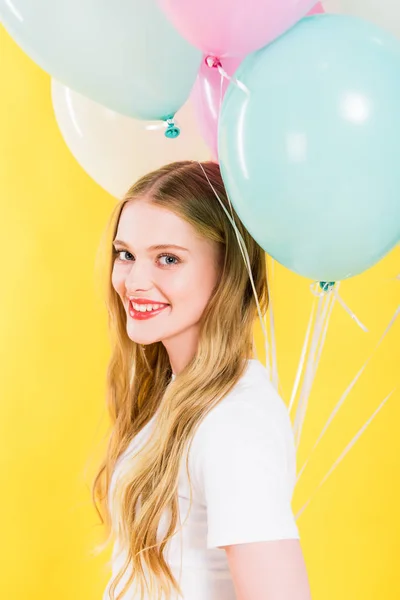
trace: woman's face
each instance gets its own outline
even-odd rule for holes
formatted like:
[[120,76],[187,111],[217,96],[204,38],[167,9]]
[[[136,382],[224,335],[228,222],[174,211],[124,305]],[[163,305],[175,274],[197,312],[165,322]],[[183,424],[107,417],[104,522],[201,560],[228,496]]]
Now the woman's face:
[[[199,236],[193,226],[169,210],[152,204],[141,198],[125,204],[120,217],[117,233],[114,242],[114,248],[119,251],[114,256],[112,276],[112,284],[121,299],[126,312],[128,337],[136,343],[147,345],[161,340],[169,352],[173,353],[176,359],[170,363],[176,371],[183,367],[190,357],[183,361],[176,358],[177,354],[193,353],[197,342],[198,322],[218,280],[219,274],[219,247],[217,243]],[[168,305],[150,318],[138,319],[131,312],[130,297],[148,300],[150,304],[164,303]],[[165,248],[152,248],[158,245],[165,245]],[[174,244],[182,248],[173,248]]]

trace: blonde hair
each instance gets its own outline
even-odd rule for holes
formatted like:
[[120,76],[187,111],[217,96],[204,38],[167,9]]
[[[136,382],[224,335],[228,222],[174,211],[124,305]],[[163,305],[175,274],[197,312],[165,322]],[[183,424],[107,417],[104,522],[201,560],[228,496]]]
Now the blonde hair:
[[[92,490],[94,504],[107,533],[106,545],[115,534],[127,555],[124,566],[114,579],[109,591],[111,600],[119,600],[133,581],[139,584],[141,600],[148,584],[144,568],[149,574],[152,600],[163,592],[169,600],[172,587],[181,594],[181,589],[162,553],[168,541],[176,531],[179,509],[177,486],[180,465],[185,453],[189,451],[195,431],[204,418],[238,382],[247,366],[244,359],[253,358],[253,328],[257,310],[252,285],[232,226],[214,192],[233,216],[247,249],[252,276],[262,315],[267,312],[268,294],[265,253],[248,232],[230,207],[218,164],[211,162],[182,161],[169,164],[144,176],[129,189],[125,196],[114,208],[100,249],[106,256],[102,271],[106,282],[105,298],[111,342],[111,353],[106,376],[106,398],[111,427],[107,450],[93,483]],[[189,223],[203,236],[220,244],[223,251],[220,278],[202,315],[197,353],[185,368],[171,383],[171,368],[167,352],[160,341],[143,347],[129,339],[126,329],[126,312],[111,282],[113,259],[111,243],[116,233],[121,212],[125,203],[145,196],[147,201],[170,210]],[[141,429],[157,413],[151,436],[138,453],[124,460],[124,465],[110,499],[110,480],[118,459]],[[169,515],[166,534],[159,542],[157,532],[163,514]],[[131,574],[122,592],[115,598],[115,590],[130,565]],[[191,487],[187,456],[186,469]]]

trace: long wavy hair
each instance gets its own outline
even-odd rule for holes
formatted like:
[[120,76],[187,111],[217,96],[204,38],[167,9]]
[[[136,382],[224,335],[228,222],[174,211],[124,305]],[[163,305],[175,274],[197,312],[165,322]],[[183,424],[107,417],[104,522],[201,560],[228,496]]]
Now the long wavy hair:
[[[253,330],[257,309],[253,288],[238,242],[235,230],[215,194],[233,217],[247,249],[254,286],[263,317],[268,309],[268,294],[265,252],[250,235],[229,203],[218,164],[210,162],[199,163],[195,161],[182,161],[169,164],[144,176],[131,187],[113,211],[99,247],[108,319],[111,353],[106,375],[106,402],[111,424],[106,453],[93,482],[92,496],[95,507],[106,530],[106,538],[103,548],[114,538],[126,551],[126,562],[109,587],[109,598],[119,600],[134,581],[140,586],[140,599],[150,583],[150,598],[159,598],[162,593],[169,600],[172,588],[182,595],[181,589],[166,561],[163,552],[169,539],[174,535],[179,517],[178,478],[181,461],[190,448],[195,431],[204,418],[232,389],[244,373],[247,358],[253,358],[254,346]],[[114,258],[112,244],[124,204],[144,196],[154,204],[168,209],[191,224],[198,233],[222,245],[223,253],[220,276],[201,318],[197,352],[188,365],[171,381],[172,370],[167,352],[161,340],[142,347],[127,336],[125,308],[110,281]],[[121,457],[131,441],[150,420],[158,412],[150,438],[134,456]],[[121,593],[115,598],[116,587],[130,567],[130,575]],[[111,478],[118,459],[123,459],[117,482],[110,487]],[[158,537],[161,516],[169,516],[165,535]],[[186,469],[191,487],[187,453]]]

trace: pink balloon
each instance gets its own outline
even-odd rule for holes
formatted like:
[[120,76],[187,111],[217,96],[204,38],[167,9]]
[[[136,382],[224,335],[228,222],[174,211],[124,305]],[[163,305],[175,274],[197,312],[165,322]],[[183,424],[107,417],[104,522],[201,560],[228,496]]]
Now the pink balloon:
[[199,48],[205,53],[221,58],[229,56],[243,56],[262,47],[283,33],[306,15],[314,6],[316,0],[157,0],[161,7],[181,34],[191,43]]
[[[221,75],[217,68],[211,68],[207,65],[206,58],[204,54],[204,58],[191,94],[191,101],[194,107],[196,118],[203,138],[213,153],[213,158],[217,160],[218,156],[218,126],[221,104],[230,81],[226,78],[222,77],[222,85],[221,82]],[[224,58],[222,64],[224,71],[231,77],[240,64],[244,57]],[[325,12],[321,3],[319,1],[311,10],[307,16],[321,14]]]
[[321,3],[322,2],[318,2],[314,7],[309,13],[309,16],[326,13],[325,12],[325,11]]
[[[194,107],[197,120],[200,130],[205,141],[212,151],[215,160],[218,156],[218,124],[221,104],[227,88],[229,84],[229,79],[223,77],[217,68],[210,68],[204,59],[191,94],[191,100]],[[240,64],[242,58],[231,58],[229,59],[224,59],[222,66],[225,72],[231,77]]]

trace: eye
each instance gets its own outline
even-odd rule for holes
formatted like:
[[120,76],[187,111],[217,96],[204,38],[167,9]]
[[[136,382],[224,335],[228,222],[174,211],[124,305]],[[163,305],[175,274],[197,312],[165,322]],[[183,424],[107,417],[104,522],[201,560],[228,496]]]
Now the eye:
[[124,253],[129,254],[132,258],[132,254],[127,251],[123,250],[121,250],[113,249],[113,253],[116,257],[118,259],[122,261],[123,262],[128,262],[119,257],[119,255]]
[[158,256],[160,257],[157,258],[170,258],[177,262],[173,263],[175,262],[167,262],[167,264],[162,266],[170,267],[168,266],[174,266],[174,265],[179,263],[180,261],[180,259],[179,258],[175,256],[170,254],[165,253]]
[[[125,250],[118,250],[113,247],[113,255],[115,256],[116,260],[120,260],[122,262],[128,262],[132,260],[133,256],[131,253]],[[158,255],[158,259],[164,258],[168,259],[172,259],[172,261],[169,260],[165,263],[160,265],[164,268],[167,268],[171,266],[174,266],[182,261],[179,258],[171,254],[165,253]],[[123,255],[124,253],[132,258],[123,259],[120,255]]]

